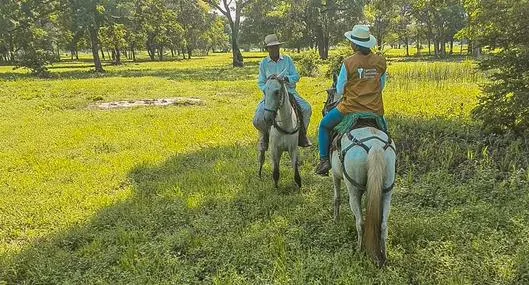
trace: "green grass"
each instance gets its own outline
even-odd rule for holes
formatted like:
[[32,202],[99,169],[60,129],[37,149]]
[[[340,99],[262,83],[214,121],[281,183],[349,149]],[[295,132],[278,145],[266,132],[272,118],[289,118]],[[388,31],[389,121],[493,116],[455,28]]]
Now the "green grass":
[[[0,284],[78,284],[194,284],[199,283],[242,284],[521,284],[529,282],[529,244],[528,147],[526,141],[482,135],[469,115],[476,102],[482,75],[473,69],[474,62],[426,62],[392,61],[389,67],[390,78],[384,95],[389,127],[398,147],[398,179],[393,198],[389,234],[389,266],[380,271],[363,255],[356,253],[354,218],[345,199],[342,204],[342,220],[336,224],[332,222],[332,181],[314,175],[312,171],[317,159],[316,148],[302,150],[302,191],[296,191],[287,158],[283,160],[279,191],[273,188],[269,160],[265,166],[265,178],[257,179],[257,134],[251,123],[255,107],[261,96],[256,84],[257,66],[261,54],[251,54],[244,69],[231,69],[229,55],[217,54],[185,61],[127,63],[121,66],[105,66],[108,72],[102,75],[93,74],[86,62],[69,62],[53,65],[51,79],[37,79],[9,67],[0,67],[0,232]],[[95,102],[132,99],[162,98],[175,96],[194,97],[205,100],[205,106],[150,108],[100,111],[88,107]],[[321,107],[330,81],[324,78],[303,78],[297,89],[313,104],[314,112],[309,132],[315,142]]]

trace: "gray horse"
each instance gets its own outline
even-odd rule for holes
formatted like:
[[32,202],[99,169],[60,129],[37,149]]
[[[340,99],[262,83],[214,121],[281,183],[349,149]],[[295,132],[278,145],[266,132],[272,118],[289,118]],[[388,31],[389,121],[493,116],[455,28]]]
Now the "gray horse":
[[[275,186],[277,189],[280,174],[279,167],[281,156],[284,151],[288,151],[294,171],[294,179],[298,187],[301,187],[301,180],[298,163],[299,163],[298,138],[298,134],[301,124],[299,117],[292,105],[289,99],[289,95],[284,81],[282,77],[278,75],[273,75],[268,78],[264,92],[265,94],[264,102],[265,106],[265,120],[270,127],[269,146],[271,151],[273,167],[273,177]],[[259,155],[259,175],[261,178],[262,168],[264,163],[265,151],[261,151]]]
[[[391,196],[395,178],[396,151],[394,143],[385,132],[372,127],[355,128],[341,138],[341,150],[336,150],[331,153],[331,160],[334,184],[334,218],[338,221],[340,202],[340,191],[341,181],[344,180],[349,193],[349,201],[350,207],[355,216],[359,251],[364,247],[369,255],[381,266],[386,262],[386,245],[388,234],[388,220],[390,209]],[[367,192],[367,204],[365,226],[362,215],[361,200],[363,192]]]
[[[386,262],[386,245],[388,234],[388,220],[390,209],[391,197],[395,179],[396,153],[395,144],[386,133],[372,127],[354,128],[341,138],[341,149],[331,151],[331,158],[334,186],[334,220],[338,220],[341,200],[340,193],[341,181],[344,180],[349,194],[349,201],[350,207],[355,216],[357,233],[357,248],[359,252],[364,246],[368,254],[381,266]],[[322,112],[324,116],[341,98],[333,89],[329,89],[326,103]],[[363,195],[367,190],[367,204],[365,224],[362,215],[361,200]]]

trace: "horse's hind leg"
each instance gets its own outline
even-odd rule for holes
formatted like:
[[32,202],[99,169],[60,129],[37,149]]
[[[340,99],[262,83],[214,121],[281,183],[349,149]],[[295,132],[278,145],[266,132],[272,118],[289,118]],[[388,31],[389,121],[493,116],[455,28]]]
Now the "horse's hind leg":
[[357,234],[357,251],[361,251],[363,247],[363,229],[364,223],[362,215],[361,204],[361,198],[363,193],[354,186],[347,181],[347,187],[349,191],[349,201],[350,207],[355,217],[356,226]]
[[381,236],[381,243],[382,259],[383,257],[382,263],[386,263],[385,262],[387,258],[386,249],[386,247],[388,236],[388,221],[390,210],[390,204],[392,195],[392,191],[391,191],[384,193],[382,199],[382,215]]

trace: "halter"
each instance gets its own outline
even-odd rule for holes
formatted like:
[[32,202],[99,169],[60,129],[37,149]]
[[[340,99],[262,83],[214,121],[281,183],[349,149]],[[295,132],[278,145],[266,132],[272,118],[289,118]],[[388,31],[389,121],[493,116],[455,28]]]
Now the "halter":
[[265,111],[270,112],[273,114],[273,126],[280,132],[284,134],[289,134],[289,135],[297,133],[299,131],[301,123],[300,122],[300,117],[298,113],[297,115],[296,108],[292,107],[291,109],[294,109],[294,112],[296,116],[296,127],[292,130],[286,130],[279,126],[276,119],[278,111],[278,109],[282,108],[285,102],[285,94],[288,94],[288,92],[285,85],[285,81],[277,78],[268,77],[267,82],[270,80],[276,80],[280,83],[281,87],[280,92],[279,90],[280,95],[280,99],[276,109],[272,109],[264,108]]

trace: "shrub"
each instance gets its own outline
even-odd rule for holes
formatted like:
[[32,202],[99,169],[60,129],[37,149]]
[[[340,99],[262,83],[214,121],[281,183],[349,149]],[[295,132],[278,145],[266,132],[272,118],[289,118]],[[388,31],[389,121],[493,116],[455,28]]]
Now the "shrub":
[[300,58],[297,63],[300,75],[314,77],[318,75],[318,70],[319,56],[316,51],[310,51],[304,52],[302,53]]
[[478,105],[473,111],[473,117],[483,122],[483,129],[490,132],[499,133],[513,133],[519,135],[527,134],[529,126],[529,68],[529,37],[525,21],[519,20],[529,18],[529,0],[503,0],[501,1],[492,1],[493,5],[480,7],[481,11],[474,20],[476,26],[481,27],[477,35],[485,47],[494,48],[499,47],[500,51],[491,55],[480,63],[481,68],[490,73],[490,83],[485,86],[483,95],[479,98]]
[[330,56],[329,61],[329,67],[325,75],[329,78],[332,78],[333,74],[334,74],[338,75],[340,71],[341,67],[342,64],[345,59],[353,54],[352,48],[348,45],[346,46],[341,46],[337,48],[334,54]]

